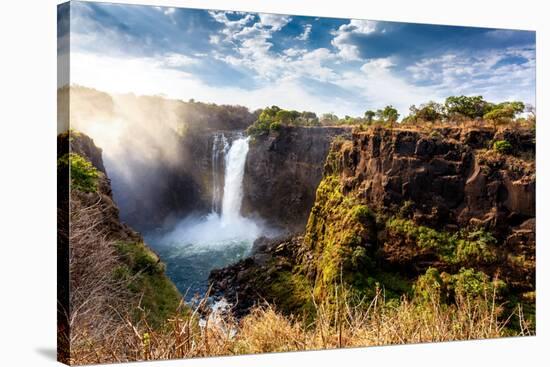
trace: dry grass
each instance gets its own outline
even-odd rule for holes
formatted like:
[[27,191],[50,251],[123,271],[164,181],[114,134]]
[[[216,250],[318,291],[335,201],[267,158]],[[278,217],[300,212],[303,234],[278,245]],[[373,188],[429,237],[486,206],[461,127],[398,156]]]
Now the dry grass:
[[[64,337],[69,339],[61,343],[68,344],[72,350],[79,350],[79,359],[84,360],[97,359],[99,354],[105,354],[95,347],[104,344],[106,336],[117,336],[122,330],[120,319],[120,313],[134,309],[139,301],[134,294],[128,291],[128,282],[116,280],[113,276],[113,271],[120,262],[113,242],[107,238],[107,233],[103,221],[105,217],[102,196],[98,195],[97,200],[94,204],[84,208],[80,207],[80,202],[77,196],[71,196],[71,216],[69,236],[70,244],[69,258],[70,280],[70,289],[69,310],[63,310],[68,321],[70,333]],[[121,349],[115,342],[109,346],[110,352]]]
[[506,327],[512,318],[518,318],[521,329],[513,335],[532,335],[529,326],[524,322],[521,307],[510,315],[502,315],[502,307],[495,304],[495,294],[479,298],[458,297],[452,305],[441,304],[437,298],[430,300],[411,299],[404,297],[399,301],[386,299],[381,291],[369,302],[353,300],[354,306],[347,302],[351,297],[343,293],[338,304],[316,304],[316,316],[312,322],[307,322],[302,318],[280,314],[273,306],[266,304],[254,308],[249,315],[240,320],[233,319],[230,312],[212,313],[203,300],[192,315],[170,318],[162,330],[154,330],[143,320],[135,326],[126,318],[125,328],[115,335],[108,335],[98,344],[94,343],[95,355],[88,352],[81,354],[78,348],[73,349],[73,360],[80,364],[114,361],[149,360],[291,351],[311,350],[367,346],[492,338],[512,335]]

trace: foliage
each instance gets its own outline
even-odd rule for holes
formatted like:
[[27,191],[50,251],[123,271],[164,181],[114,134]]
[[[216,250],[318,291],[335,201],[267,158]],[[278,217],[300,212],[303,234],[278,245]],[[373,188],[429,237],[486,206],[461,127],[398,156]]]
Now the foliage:
[[433,101],[428,102],[428,103],[420,105],[418,108],[413,104],[410,108],[410,115],[403,121],[406,122],[418,123],[421,122],[428,122],[433,123],[439,121],[443,119],[445,113],[444,106],[440,104]]
[[[210,310],[203,312],[204,328],[197,328],[200,310],[205,308],[206,301],[200,301],[195,311],[186,315],[175,315],[166,320],[162,328],[153,329],[145,323],[129,323],[115,335],[104,335],[103,340],[90,344],[83,342],[71,352],[75,363],[82,364],[122,361],[169,359],[209,356],[312,350],[396,344],[480,339],[501,337],[511,335],[532,335],[529,323],[523,319],[520,307],[514,309],[512,315],[505,314],[491,293],[484,297],[456,297],[450,304],[443,304],[429,293],[424,297],[403,297],[399,300],[387,299],[380,289],[370,298],[359,300],[343,286],[334,288],[339,294],[337,303],[325,301],[313,303],[315,317],[313,321],[305,319],[300,315],[288,316],[269,304],[258,305],[239,321],[230,315]],[[515,330],[508,329],[510,323],[517,319],[520,327]],[[471,277],[464,275],[468,280],[464,284],[473,284]]]
[[498,140],[493,143],[493,150],[497,152],[502,154],[506,154],[511,152],[513,148],[511,144],[508,141],[504,140]]
[[441,260],[451,264],[491,263],[496,260],[496,252],[495,250],[496,240],[491,234],[480,229],[472,231],[461,230],[455,233],[451,233],[440,231],[424,226],[415,224],[412,220],[397,218],[393,218],[387,222],[386,227],[391,235],[405,236],[405,239],[414,242],[419,248],[433,250]]
[[516,116],[518,114],[523,112],[525,108],[524,103],[515,101],[513,102],[505,102],[495,105],[491,110],[484,114],[483,118],[486,120],[492,121],[496,124],[500,124],[507,123],[511,122]]
[[393,106],[389,105],[385,107],[383,108],[385,109],[380,109],[376,111],[376,117],[381,121],[387,123],[393,123],[398,121],[399,115],[398,111]]
[[319,120],[314,112],[305,111],[301,112],[294,110],[286,110],[276,106],[273,106],[265,108],[259,112],[257,120],[247,128],[247,134],[251,136],[258,136],[267,134],[271,131],[276,131],[280,130],[282,126],[287,126],[291,125],[296,126],[315,126],[319,125]]
[[325,113],[321,116],[320,121],[320,123],[323,125],[334,125],[338,124],[339,117],[332,113]]
[[440,303],[444,294],[444,284],[439,272],[436,268],[429,267],[424,274],[419,276],[416,281],[413,287],[413,290],[416,297],[424,301],[428,301],[433,299]]
[[281,123],[277,121],[275,121],[271,123],[269,127],[270,131],[279,131],[281,128]]
[[373,267],[373,261],[369,252],[369,241],[373,241],[374,237],[373,233],[375,222],[374,217],[368,207],[359,203],[355,200],[342,194],[342,190],[339,180],[336,176],[329,175],[323,178],[317,190],[316,201],[309,218],[304,239],[304,245],[314,253],[314,257],[319,259],[318,264],[312,264],[318,280],[315,285],[314,294],[322,298],[330,294],[335,282],[341,280],[346,284],[352,285],[354,289],[361,291],[368,291],[367,271]]
[[365,119],[366,119],[367,123],[372,123],[374,117],[375,117],[376,114],[377,113],[371,110],[367,110],[364,115]]
[[160,260],[157,255],[153,252],[143,243],[125,242],[120,242],[115,245],[122,263],[115,269],[113,274],[116,278],[126,281],[130,291],[141,295],[141,306],[147,313],[146,317],[151,324],[159,327],[165,319],[170,315],[174,314],[180,305],[181,297],[178,291],[165,274],[165,265]]
[[68,153],[58,159],[57,164],[58,170],[68,166],[70,167],[71,188],[85,192],[96,192],[98,187],[99,172],[93,165],[93,164],[84,157],[76,153]]
[[450,96],[445,101],[445,108],[447,116],[450,117],[457,115],[472,119],[481,118],[493,108],[494,105],[484,100],[482,96],[472,96],[470,97],[462,95],[460,96]]

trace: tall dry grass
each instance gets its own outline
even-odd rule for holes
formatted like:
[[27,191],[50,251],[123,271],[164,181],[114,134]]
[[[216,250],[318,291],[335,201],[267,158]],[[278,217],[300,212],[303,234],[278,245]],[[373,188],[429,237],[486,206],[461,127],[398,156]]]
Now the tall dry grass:
[[[336,304],[332,302],[315,303],[315,318],[309,323],[304,317],[284,315],[267,303],[256,307],[245,317],[240,320],[235,319],[230,312],[214,312],[207,306],[206,299],[200,302],[192,314],[185,316],[176,316],[168,320],[161,330],[152,329],[144,319],[137,324],[133,324],[129,318],[125,318],[125,327],[116,335],[106,336],[100,344],[93,344],[97,354],[83,353],[77,348],[73,350],[74,361],[80,364],[114,361],[148,360],[292,351],[312,350],[382,345],[494,338],[511,335],[532,335],[529,326],[523,319],[521,307],[508,315],[503,314],[503,307],[497,304],[495,294],[487,294],[483,297],[457,297],[451,305],[441,304],[436,296],[430,300],[402,297],[400,301],[387,300],[380,289],[372,300],[348,301],[352,298],[343,291]],[[520,329],[513,334],[506,328],[513,317],[519,319]]]
[[[121,324],[121,313],[125,314],[131,312],[138,304],[139,300],[128,288],[128,280],[117,280],[113,275],[113,271],[120,263],[115,246],[113,241],[108,238],[108,231],[104,223],[106,211],[102,196],[98,195],[95,203],[84,207],[79,199],[78,194],[71,193],[69,239],[69,266],[70,274],[69,285],[70,289],[69,304],[69,309],[63,309],[64,317],[68,320],[69,332],[61,343],[70,347],[71,352],[69,362],[76,362],[103,359],[106,354],[124,353],[126,349],[114,341],[125,332],[125,326]],[[106,351],[97,347],[105,345],[106,337],[112,339]],[[73,357],[73,350],[78,352],[78,357]]]

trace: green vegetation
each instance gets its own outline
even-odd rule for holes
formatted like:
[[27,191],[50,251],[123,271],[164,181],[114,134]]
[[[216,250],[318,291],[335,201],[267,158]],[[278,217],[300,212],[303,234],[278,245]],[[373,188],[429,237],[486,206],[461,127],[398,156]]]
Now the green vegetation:
[[271,131],[276,131],[280,130],[281,126],[319,126],[319,120],[315,113],[307,111],[300,112],[293,110],[284,110],[277,106],[270,106],[272,107],[267,107],[260,111],[257,119],[253,124],[248,127],[247,132],[249,136],[256,136],[268,134]]
[[282,271],[274,273],[274,278],[268,287],[268,293],[273,299],[281,310],[284,310],[286,314],[300,315],[304,315],[311,320],[314,313],[314,305],[311,297],[312,287],[306,276],[295,270],[296,271]]
[[460,96],[451,96],[446,99],[444,105],[446,116],[458,116],[471,119],[482,118],[485,114],[490,112],[493,108],[494,105],[484,100],[482,96],[474,96],[470,97],[462,95]]
[[471,232],[463,230],[454,233],[450,233],[415,224],[412,220],[396,218],[388,220],[386,227],[389,234],[395,237],[403,237],[406,241],[415,243],[418,248],[431,250],[435,252],[440,259],[450,264],[492,263],[496,260],[496,255],[495,250],[496,240],[491,234],[479,229]]
[[508,141],[504,140],[498,140],[500,141],[495,141],[493,144],[493,150],[499,153],[503,154],[507,154],[511,152],[513,147],[512,146]]
[[525,109],[524,103],[515,101],[517,102],[506,102],[495,105],[492,105],[490,111],[484,114],[483,118],[488,121],[492,121],[496,124],[502,124],[511,122],[518,114],[522,113]]
[[[402,122],[416,124],[420,123],[455,122],[460,122],[468,120],[484,120],[492,123],[495,127],[499,124],[505,124],[522,120],[516,117],[527,109],[523,102],[516,101],[504,102],[497,104],[492,103],[484,100],[482,96],[462,96],[449,96],[443,104],[438,103],[431,101],[418,107],[411,105],[409,114]],[[531,106],[528,107],[529,112],[533,110]],[[534,113],[530,119],[534,122]]]
[[68,153],[59,158],[58,159],[57,164],[58,170],[68,166],[70,167],[71,188],[85,192],[96,192],[98,187],[99,171],[87,159],[76,153]]
[[371,110],[367,110],[364,114],[364,116],[366,120],[366,122],[370,124],[371,123],[373,122],[373,119],[376,114],[375,112]]
[[[115,278],[128,284],[129,291],[140,295],[141,299],[140,307],[146,312],[146,317],[149,323],[156,327],[160,326],[168,317],[176,313],[180,305],[181,297],[178,291],[165,274],[165,265],[160,260],[157,255],[153,252],[143,243],[134,243],[118,242],[116,246],[118,253],[123,264],[117,267],[114,271]],[[139,317],[141,313],[136,313],[135,317]]]
[[409,115],[402,122],[412,123],[427,122],[434,123],[443,119],[445,113],[444,108],[441,104],[431,101],[421,105],[417,108],[415,105],[412,105],[409,110]]
[[[432,101],[418,106],[414,105],[410,106],[409,115],[402,119],[402,123],[409,124],[428,124],[474,121],[486,121],[491,123],[495,126],[514,122],[532,125],[535,121],[535,108],[520,101],[509,101],[496,104],[487,101],[481,96],[463,96],[450,96],[442,104]],[[271,131],[278,131],[281,126],[359,126],[362,130],[366,126],[376,125],[391,126],[399,120],[400,114],[393,106],[389,105],[377,110],[368,109],[363,116],[357,117],[346,115],[341,119],[333,113],[325,113],[318,117],[314,112],[289,110],[284,110],[277,106],[268,107],[258,112],[258,119],[247,129],[248,135],[255,136],[267,134]],[[524,111],[531,114],[528,118],[519,117]]]
[[382,109],[377,110],[376,115],[379,121],[386,123],[394,123],[398,121],[399,115],[398,111],[393,106],[389,105]]
[[438,269],[431,267],[426,270],[425,274],[418,277],[413,287],[415,296],[427,301],[434,300],[434,297],[442,302],[446,302],[453,298],[460,297],[471,300],[476,298],[489,299],[494,294],[498,296],[506,290],[506,284],[502,281],[496,279],[491,280],[488,275],[481,271],[477,271],[471,268],[460,268],[457,274],[440,273]]
[[333,285],[342,281],[346,284],[352,285],[356,289],[363,290],[368,284],[367,278],[368,272],[374,265],[369,253],[368,246],[369,241],[374,241],[374,230],[375,220],[370,210],[364,205],[358,204],[354,199],[344,195],[338,177],[330,175],[323,178],[317,190],[316,202],[311,212],[306,229],[304,241],[305,246],[313,251],[315,258],[320,259],[316,265],[317,281],[315,285],[315,295],[322,298],[332,293]]

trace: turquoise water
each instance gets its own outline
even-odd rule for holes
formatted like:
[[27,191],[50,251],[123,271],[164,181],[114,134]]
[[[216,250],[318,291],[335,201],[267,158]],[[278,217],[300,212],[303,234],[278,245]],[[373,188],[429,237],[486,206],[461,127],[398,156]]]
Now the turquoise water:
[[208,288],[208,277],[212,269],[220,268],[237,262],[248,255],[252,244],[250,240],[231,240],[223,243],[219,243],[218,246],[206,246],[198,244],[180,244],[152,246],[167,266],[166,273],[186,299],[190,300],[195,294],[204,295]]

